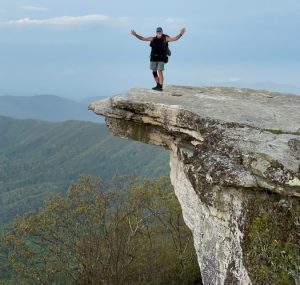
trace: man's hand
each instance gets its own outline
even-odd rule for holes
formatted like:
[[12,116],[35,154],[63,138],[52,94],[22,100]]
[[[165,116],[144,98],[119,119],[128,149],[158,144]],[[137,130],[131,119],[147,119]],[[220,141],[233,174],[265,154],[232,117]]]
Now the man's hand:
[[182,35],[186,32],[186,28],[182,28],[180,32],[181,36]]
[[132,35],[135,36],[138,34],[136,33],[135,30],[132,29],[131,32]]

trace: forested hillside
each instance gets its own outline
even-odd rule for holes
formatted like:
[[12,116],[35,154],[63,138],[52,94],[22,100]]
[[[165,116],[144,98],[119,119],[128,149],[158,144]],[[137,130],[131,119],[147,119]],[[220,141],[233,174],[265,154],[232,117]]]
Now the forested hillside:
[[117,138],[108,133],[104,124],[79,121],[69,121],[53,123],[36,120],[20,120],[0,116],[0,226],[8,222],[17,215],[38,208],[44,200],[50,197],[55,193],[65,191],[68,185],[83,173],[100,176],[108,179],[117,174],[130,174],[135,173],[140,176],[151,177],[157,177],[168,173],[169,169],[168,162],[168,153],[159,148]]

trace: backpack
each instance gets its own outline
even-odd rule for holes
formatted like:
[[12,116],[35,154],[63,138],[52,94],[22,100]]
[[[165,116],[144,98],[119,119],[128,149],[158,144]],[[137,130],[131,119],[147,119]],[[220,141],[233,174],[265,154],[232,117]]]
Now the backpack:
[[[171,56],[171,50],[169,48],[167,40],[166,42],[166,37],[167,37],[169,36],[165,34],[161,35],[163,36],[164,42],[164,63],[167,63],[168,61],[168,57]],[[154,45],[152,40],[150,43],[150,47],[152,47],[153,49]]]

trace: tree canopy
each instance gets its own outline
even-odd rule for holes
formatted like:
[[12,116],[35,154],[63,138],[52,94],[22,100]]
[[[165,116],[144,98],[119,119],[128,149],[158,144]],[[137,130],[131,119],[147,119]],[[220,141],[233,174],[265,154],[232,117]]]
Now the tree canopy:
[[2,256],[7,262],[12,274],[6,279],[13,284],[150,284],[201,284],[201,278],[190,231],[184,223],[180,207],[169,181],[166,177],[154,180],[144,179],[142,183],[133,177],[127,177],[124,184],[124,176],[121,181],[117,178],[113,178],[110,185],[103,185],[102,179],[83,174],[78,181],[70,186],[66,197],[57,195],[48,200],[40,210],[26,215],[17,219],[6,233],[3,239],[5,246]]

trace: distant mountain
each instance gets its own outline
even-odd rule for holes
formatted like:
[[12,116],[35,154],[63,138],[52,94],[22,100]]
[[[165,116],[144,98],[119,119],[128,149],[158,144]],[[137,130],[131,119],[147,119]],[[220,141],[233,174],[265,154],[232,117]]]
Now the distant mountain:
[[69,121],[52,123],[36,120],[20,120],[0,116],[0,224],[8,222],[17,215],[41,206],[43,201],[56,193],[65,192],[69,183],[77,179],[81,173],[87,173],[109,179],[116,174],[131,174],[135,173],[140,176],[157,177],[169,173],[168,153],[162,149],[152,146],[122,139],[111,135],[103,124],[79,121]]
[[92,102],[82,101],[80,102],[65,98],[53,95],[20,96],[5,95],[0,97],[0,116],[6,116],[21,119],[36,119],[53,122],[56,122],[68,120],[77,120],[99,122],[104,122],[103,118],[97,116],[88,110],[88,104]]
[[93,97],[88,97],[80,100],[81,103],[88,105],[91,103],[104,99],[109,97],[111,96],[91,96]]
[[291,93],[295,94],[300,95],[300,87],[295,86],[293,85],[285,84],[270,82],[257,82],[237,81],[225,81],[223,82],[212,82],[208,85],[217,86],[222,86],[235,87],[242,88],[261,89],[265,89],[277,92],[287,93]]

